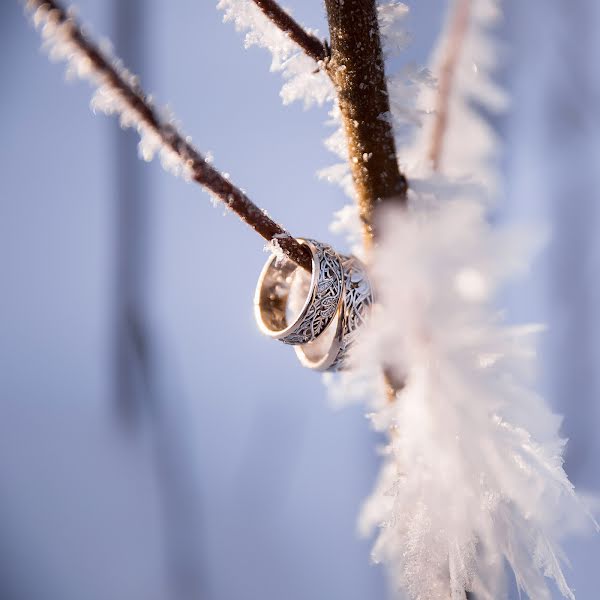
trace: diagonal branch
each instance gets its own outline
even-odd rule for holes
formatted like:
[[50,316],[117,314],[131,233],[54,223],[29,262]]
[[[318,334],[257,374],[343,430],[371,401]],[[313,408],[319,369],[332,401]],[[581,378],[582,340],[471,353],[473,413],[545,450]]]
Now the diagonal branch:
[[307,31],[298,23],[274,0],[253,0],[257,6],[273,23],[276,26],[290,37],[290,39],[303,49],[305,53],[317,62],[324,61],[328,58],[329,52],[327,45],[320,40],[315,36]]
[[159,141],[162,150],[173,157],[190,178],[203,186],[240,218],[266,240],[276,242],[285,255],[307,271],[311,270],[310,256],[305,247],[301,245],[284,229],[272,219],[205,159],[183,134],[167,119],[162,118],[134,77],[121,68],[84,34],[75,19],[56,0],[29,0],[27,6],[34,14],[34,21],[44,25],[44,35],[54,39],[55,44],[68,46],[67,58],[79,67],[84,65],[87,77],[104,93],[116,101],[118,112],[132,120],[142,136],[149,136]]

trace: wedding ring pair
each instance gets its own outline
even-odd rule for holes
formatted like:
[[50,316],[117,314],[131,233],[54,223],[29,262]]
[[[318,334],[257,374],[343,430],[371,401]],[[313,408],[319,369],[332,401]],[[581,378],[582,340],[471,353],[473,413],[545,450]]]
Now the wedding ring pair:
[[373,300],[372,291],[364,265],[355,256],[338,255],[330,245],[308,239],[297,239],[310,250],[312,261],[312,270],[310,276],[286,257],[270,255],[259,277],[254,300],[255,316],[259,328],[265,335],[294,346],[300,362],[308,368],[323,371],[334,371],[346,368],[349,351],[355,340],[357,329],[365,320]]

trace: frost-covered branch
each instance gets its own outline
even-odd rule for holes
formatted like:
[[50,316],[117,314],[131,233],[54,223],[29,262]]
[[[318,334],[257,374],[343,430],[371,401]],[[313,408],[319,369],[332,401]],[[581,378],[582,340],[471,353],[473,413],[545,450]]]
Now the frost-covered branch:
[[449,113],[449,105],[456,68],[469,20],[470,9],[472,0],[456,0],[449,33],[446,42],[445,54],[440,68],[436,108],[436,113],[428,156],[435,171],[439,170],[443,148],[444,138],[448,123]]
[[325,0],[331,40],[331,58],[328,69],[336,87],[340,111],[348,144],[349,159],[364,236],[365,243],[370,244],[373,233],[375,208],[388,200],[404,203],[406,198],[407,182],[397,163],[395,143],[391,122],[389,101],[375,0]]
[[[465,32],[452,33],[457,13],[452,13],[436,66],[448,63],[447,49],[459,44],[450,63],[451,84],[441,91],[451,119],[443,124],[437,158],[445,168],[435,171],[427,157],[431,143],[437,97],[429,71],[406,65],[388,80],[393,125],[404,171],[410,178],[406,209],[379,209],[377,243],[370,253],[370,273],[379,300],[352,358],[355,368],[330,381],[333,397],[347,401],[365,397],[373,426],[388,437],[378,484],[362,511],[360,526],[365,535],[378,531],[372,558],[386,565],[397,596],[414,600],[465,600],[466,591],[485,600],[505,597],[504,571],[507,564],[524,596],[537,600],[550,600],[549,577],[567,599],[575,600],[561,570],[563,536],[585,526],[589,516],[561,466],[565,443],[560,436],[560,419],[534,391],[535,353],[533,334],[539,327],[509,327],[498,312],[498,295],[503,285],[524,271],[536,237],[535,230],[491,225],[486,207],[492,178],[485,163],[493,153],[494,139],[473,107],[474,98],[489,110],[501,99],[489,75],[496,54],[488,29],[499,13],[497,0],[471,0]],[[386,58],[409,37],[401,22],[408,8],[395,1],[381,0],[378,10]],[[392,403],[381,385],[381,364],[385,365],[389,383],[395,379],[405,384]],[[347,210],[336,222],[338,228],[354,226]]]
[[[378,205],[390,200],[402,204],[406,202],[407,181],[398,166],[385,71],[377,10],[375,0],[325,0],[331,40],[331,58],[328,65],[328,70],[336,88],[339,108],[347,142],[348,156],[360,218],[363,225],[363,242],[366,248],[370,247],[374,236],[375,211]],[[391,371],[384,368],[385,389],[389,401],[393,401],[403,385],[401,378],[395,377]]]
[[324,61],[327,59],[329,53],[326,44],[322,42],[314,35],[307,31],[290,16],[278,3],[273,0],[253,0],[255,4],[259,7],[268,18],[293,41],[304,50],[304,52],[317,62]]
[[191,143],[191,139],[179,132],[172,119],[164,116],[156,109],[140,86],[138,80],[107,53],[88,38],[70,12],[64,9],[61,4],[53,0],[28,0],[27,7],[33,14],[34,23],[42,29],[42,34],[49,47],[51,57],[66,60],[69,64],[69,70],[88,80],[98,88],[92,103],[95,109],[120,115],[122,126],[134,126],[141,136],[140,149],[142,156],[148,160],[159,151],[164,167],[202,185],[242,220],[268,241],[275,241],[280,249],[291,259],[307,271],[311,269],[310,257],[304,248],[285,230],[249,199],[246,195],[206,160]]

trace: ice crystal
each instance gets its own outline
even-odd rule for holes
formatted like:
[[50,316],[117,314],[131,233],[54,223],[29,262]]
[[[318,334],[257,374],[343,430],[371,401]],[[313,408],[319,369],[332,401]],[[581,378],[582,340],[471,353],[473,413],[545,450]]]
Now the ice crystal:
[[[427,158],[437,92],[434,75],[442,58],[438,50],[431,70],[405,65],[389,77],[390,115],[381,115],[392,123],[402,168],[410,183],[408,208],[380,215],[380,241],[371,257],[371,273],[379,301],[352,359],[354,368],[341,376],[327,377],[331,394],[338,402],[366,399],[372,426],[387,436],[378,483],[360,515],[361,532],[378,531],[372,558],[386,565],[394,591],[413,600],[464,600],[466,589],[487,600],[503,597],[505,563],[513,570],[518,587],[532,600],[549,599],[548,578],[552,579],[565,597],[574,598],[562,572],[561,538],[591,521],[561,466],[565,442],[559,436],[560,418],[552,413],[544,399],[534,392],[536,326],[511,327],[505,324],[494,303],[501,284],[527,269],[527,260],[543,237],[540,232],[493,228],[487,221],[488,198],[495,192],[493,159],[497,143],[491,127],[473,106],[474,101],[493,111],[504,106],[505,96],[494,84],[489,72],[497,55],[488,28],[497,16],[495,0],[472,0],[472,15],[465,35],[450,99],[450,114],[441,172],[433,173]],[[380,5],[379,18],[387,58],[400,51],[410,36],[403,30],[407,9],[395,2]],[[338,212],[333,226],[356,241],[361,231],[355,207]],[[404,386],[391,403],[382,384],[381,366]],[[478,70],[470,69],[476,56]]]
[[[483,106],[488,114],[498,113],[505,109],[508,103],[508,98],[504,90],[494,81],[493,72],[496,67],[501,50],[493,35],[493,29],[502,17],[498,0],[472,0],[469,4],[469,18],[466,29],[462,38],[452,79],[448,110],[450,116],[444,138],[445,149],[441,162],[442,171],[452,177],[475,177],[487,187],[488,199],[498,193],[495,163],[498,157],[498,143],[497,136],[487,117],[476,107]],[[448,24],[433,55],[432,69],[436,74],[442,67],[449,46],[450,24]],[[419,100],[423,106],[432,109],[435,105],[436,88],[430,86],[423,89]],[[423,127],[416,145],[421,148],[431,137],[433,118],[423,120]]]
[[[562,467],[563,441],[559,435],[560,419],[532,389],[535,358],[531,329],[505,326],[493,303],[494,293],[504,280],[527,267],[522,260],[530,238],[515,230],[499,231],[489,226],[480,203],[469,201],[441,201],[412,193],[410,210],[384,214],[382,242],[375,252],[372,273],[380,302],[355,358],[361,369],[346,376],[345,385],[370,390],[370,417],[374,428],[389,435],[379,480],[362,513],[360,525],[364,533],[379,529],[372,557],[386,564],[396,588],[402,588],[414,600],[433,600],[464,597],[464,590],[471,590],[481,598],[496,599],[501,596],[504,561],[513,569],[519,587],[533,600],[550,598],[545,576],[554,579],[562,594],[574,599],[561,570],[560,538],[568,528],[583,525],[588,517]],[[381,363],[406,385],[393,402],[373,390]]]
[[266,243],[264,247],[264,251],[275,255],[275,260],[276,266],[286,260],[286,256],[280,244],[277,234],[275,237]]
[[246,48],[255,45],[269,50],[272,56],[271,71],[281,71],[285,81],[281,92],[281,96],[285,104],[301,99],[306,107],[316,104],[320,105],[334,99],[334,91],[331,82],[324,72],[318,69],[313,59],[309,57],[257,7],[253,0],[219,0],[217,7],[224,11],[224,20],[233,22],[237,30],[246,32],[245,39]]

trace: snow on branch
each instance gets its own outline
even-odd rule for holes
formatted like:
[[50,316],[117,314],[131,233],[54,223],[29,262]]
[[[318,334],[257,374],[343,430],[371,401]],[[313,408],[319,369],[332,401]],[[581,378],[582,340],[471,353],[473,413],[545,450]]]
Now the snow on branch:
[[326,44],[322,42],[314,35],[306,30],[300,25],[281,7],[273,0],[253,0],[255,3],[274,24],[287,35],[312,58],[318,63],[324,61],[328,58],[329,52]]
[[149,162],[157,152],[164,167],[171,172],[200,184],[267,241],[277,239],[278,246],[292,260],[308,271],[312,268],[310,258],[304,247],[254,203],[201,155],[191,143],[191,138],[180,133],[172,117],[157,109],[142,89],[136,76],[131,73],[105,49],[100,48],[85,35],[71,13],[54,0],[29,0],[26,5],[33,16],[34,25],[40,29],[51,59],[67,61],[69,75],[86,79],[97,88],[90,106],[95,110],[118,115],[122,127],[134,127],[140,135],[140,155]]
[[437,95],[436,117],[433,128],[428,156],[435,171],[439,170],[446,130],[448,125],[449,113],[449,105],[456,68],[469,22],[471,4],[471,0],[457,0],[452,17],[446,44],[444,49],[443,62],[440,68]]
[[[493,227],[486,214],[492,168],[488,162],[496,141],[471,101],[474,97],[488,108],[500,106],[502,96],[487,72],[498,53],[489,39],[489,26],[497,16],[497,0],[458,0],[433,70],[441,65],[439,89],[430,70],[404,66],[389,80],[390,114],[401,164],[410,181],[405,209],[388,205],[378,216],[379,242],[371,254],[371,275],[379,300],[354,356],[354,370],[328,379],[335,400],[363,399],[374,428],[387,436],[379,479],[361,514],[360,527],[363,534],[377,533],[372,557],[387,567],[396,597],[414,600],[465,600],[465,590],[485,600],[505,597],[505,564],[513,571],[518,588],[533,600],[550,600],[549,578],[566,598],[575,598],[563,574],[563,537],[589,526],[591,519],[563,469],[564,440],[560,436],[560,419],[535,391],[535,326],[510,327],[496,305],[501,286],[527,270],[529,258],[540,242],[538,231]],[[386,58],[401,50],[409,38],[404,23],[408,8],[396,1],[379,3],[379,22]],[[392,403],[380,378],[383,363],[389,381],[403,382]],[[337,222],[355,238],[357,223],[346,210]],[[439,135],[434,156],[430,154],[432,135]],[[446,114],[435,113],[436,101]]]
[[[564,535],[585,526],[589,518],[562,466],[565,441],[558,434],[561,420],[533,390],[535,351],[532,334],[540,328],[507,326],[493,303],[500,285],[526,269],[523,258],[530,252],[530,231],[500,230],[489,225],[481,202],[411,192],[408,210],[389,210],[383,217],[381,243],[375,250],[371,273],[381,302],[355,358],[368,381],[376,382],[378,366],[385,360],[395,376],[406,383],[392,404],[374,389],[369,399],[373,428],[389,435],[378,482],[362,513],[360,527],[365,534],[378,530],[373,559],[386,565],[395,587],[404,589],[411,600],[464,600],[465,589],[486,600],[501,598],[505,563],[511,568],[520,589],[532,600],[550,600],[547,578],[553,579],[565,598],[575,598],[563,575],[561,542]],[[365,384],[357,370],[345,383],[352,391]]]
[[[549,577],[566,598],[575,599],[563,573],[564,555],[561,546],[566,536],[588,528],[593,521],[562,468],[565,442],[560,435],[561,419],[535,391],[535,336],[542,328],[536,325],[509,326],[495,304],[499,289],[513,278],[527,272],[528,258],[536,244],[529,229],[498,228],[488,224],[484,203],[465,198],[457,187],[428,186],[414,182],[406,210],[389,206],[380,214],[379,241],[371,256],[371,277],[378,294],[378,304],[353,357],[353,369],[329,381],[331,394],[346,403],[355,398],[366,402],[372,427],[388,437],[382,452],[382,467],[374,490],[362,509],[359,527],[363,535],[377,534],[371,558],[386,566],[396,597],[414,600],[465,600],[465,589],[483,600],[505,598],[505,564],[513,571],[518,588],[531,600],[550,600]],[[404,383],[391,403],[379,376],[382,363],[387,365],[388,380]]]
[[492,33],[502,18],[501,3],[497,0],[454,0],[444,32],[433,57],[431,68],[438,80],[438,90],[428,88],[422,95],[421,102],[433,110],[434,118],[425,121],[420,142],[428,146],[428,157],[434,170],[455,178],[474,178],[487,188],[488,202],[501,190],[501,180],[498,175],[497,162],[500,151],[497,134],[486,115],[499,114],[507,108],[508,102],[507,94],[494,79],[494,72],[503,49]]
[[[219,0],[217,7],[224,11],[224,21],[230,21],[234,23],[236,30],[246,32],[245,41],[246,47],[257,46],[268,49],[272,54],[271,71],[281,71],[285,81],[281,91],[281,96],[285,105],[301,99],[306,107],[316,104],[321,105],[336,98],[332,83],[324,68],[315,69],[315,60],[320,61],[318,66],[325,63],[328,53],[324,45],[319,42],[315,31],[305,30],[299,25],[273,1],[265,0]],[[325,53],[322,58],[316,59],[316,42],[318,42]],[[307,43],[313,49],[309,52],[306,47]],[[314,41],[308,43],[308,36]]]
[[406,201],[407,181],[398,164],[393,130],[389,117],[390,109],[388,89],[381,41],[377,7],[374,0],[324,0],[328,18],[332,53],[329,69],[337,91],[340,118],[343,125],[347,144],[347,155],[356,194],[355,198],[363,225],[365,245],[370,246],[374,234],[375,214],[380,206],[389,202],[402,204]]

